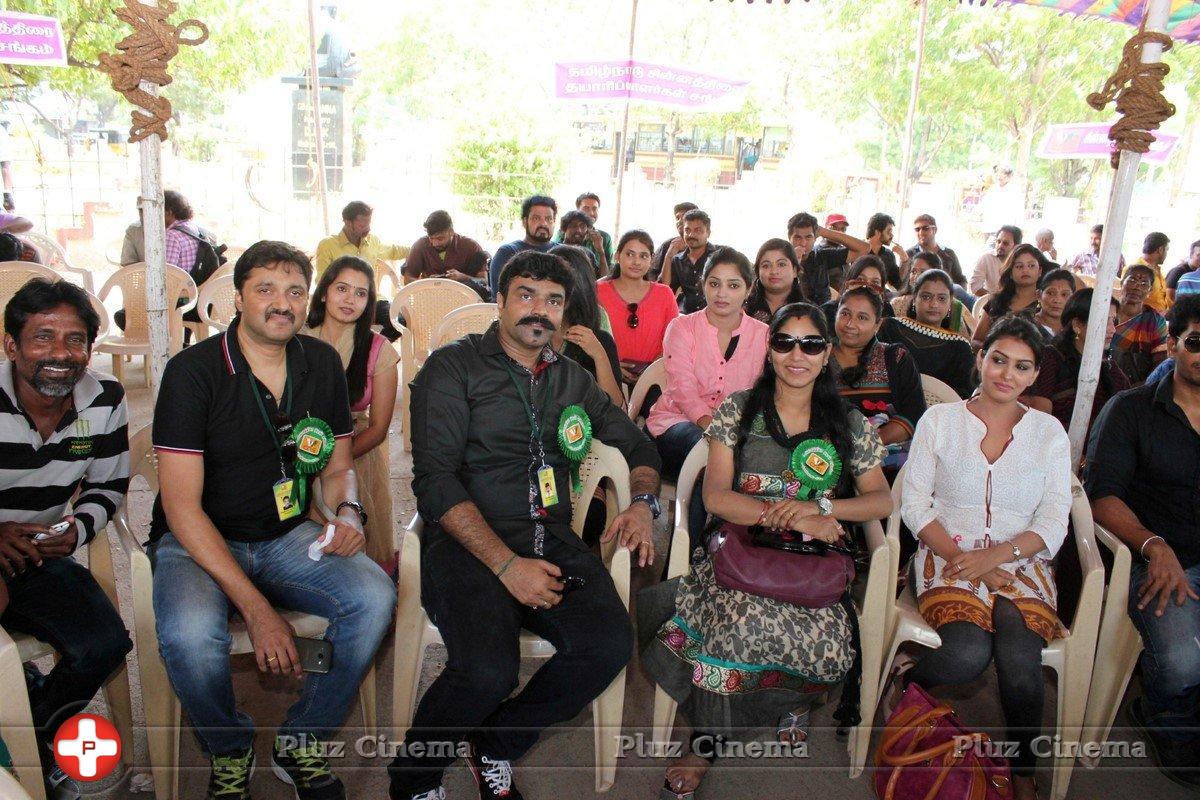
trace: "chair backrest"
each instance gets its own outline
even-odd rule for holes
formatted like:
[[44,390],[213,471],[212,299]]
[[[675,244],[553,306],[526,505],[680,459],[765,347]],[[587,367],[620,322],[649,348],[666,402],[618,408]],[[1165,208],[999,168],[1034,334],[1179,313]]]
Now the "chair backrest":
[[707,438],[701,438],[687,455],[681,468],[676,485],[676,520],[686,522],[690,500],[701,471],[706,467],[709,453],[709,447]]
[[4,332],[2,312],[15,293],[33,278],[38,277],[53,281],[61,280],[63,276],[50,267],[23,261],[0,262],[0,336]]
[[403,317],[411,338],[411,351],[418,367],[423,363],[429,352],[433,334],[439,323],[452,311],[463,306],[477,303],[480,297],[474,290],[456,281],[442,278],[428,278],[415,281],[402,287],[392,300],[391,313],[394,325],[398,315]]
[[[403,285],[399,275],[404,263],[400,262],[399,267],[395,268],[388,262],[378,258],[373,266],[377,296],[381,298],[392,296],[399,292]],[[383,287],[385,280],[390,282],[390,286],[386,293]]]
[[836,288],[832,287],[830,289],[830,300],[835,301],[839,300],[840,296],[840,292]]
[[962,398],[949,386],[940,380],[925,374],[921,374],[921,384],[927,407],[938,404],[959,402]]
[[199,317],[204,323],[221,331],[226,331],[236,312],[234,299],[236,294],[233,279],[232,270],[222,275],[219,270],[200,287],[197,305]]
[[652,386],[658,386],[665,391],[667,377],[664,359],[660,357],[654,361],[645,369],[633,388],[628,405],[627,412],[631,420],[637,421],[643,404]]
[[971,309],[970,309],[973,316],[977,319],[981,319],[984,307],[986,304],[989,296],[987,294],[976,299]]
[[432,335],[429,348],[431,352],[470,333],[483,333],[499,317],[496,303],[474,303],[456,309],[448,314],[437,326]]
[[626,508],[630,502],[630,482],[628,465],[620,450],[593,439],[589,453],[580,466],[579,472],[581,490],[577,495],[572,489],[572,530],[581,537],[591,501],[598,486],[606,479],[611,481],[615,490],[606,493],[606,502],[609,512],[608,517],[610,521],[616,511]]
[[1071,480],[1072,503],[1070,513],[1073,533],[1083,578],[1078,603],[1069,626],[1070,633],[1081,633],[1090,626],[1090,635],[1096,636],[1104,590],[1105,570],[1098,549],[1095,532],[1096,527],[1088,498],[1078,478],[1072,475]]
[[[124,337],[128,342],[149,343],[149,320],[147,311],[145,289],[147,265],[142,261],[120,268],[107,280],[100,293],[100,299],[106,299],[113,289],[120,289],[126,317]],[[178,350],[182,343],[182,314],[196,305],[198,290],[190,275],[178,267],[167,264],[165,270],[167,303],[169,311],[168,318],[173,352]],[[175,303],[181,298],[187,298],[187,304],[175,309]]]
[[51,266],[64,265],[69,263],[65,250],[57,241],[48,236],[32,231],[20,234],[20,238],[24,239],[35,247],[41,252],[45,264]]
[[152,445],[152,426],[147,424],[135,432],[130,438],[129,448],[130,458],[130,481],[140,475],[146,482],[150,491],[157,493],[159,489],[157,465],[157,458]]

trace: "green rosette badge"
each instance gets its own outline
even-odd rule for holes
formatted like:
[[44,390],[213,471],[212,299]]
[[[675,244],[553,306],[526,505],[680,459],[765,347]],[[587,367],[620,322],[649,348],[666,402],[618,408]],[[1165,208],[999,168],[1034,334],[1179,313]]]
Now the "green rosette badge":
[[570,405],[563,409],[559,422],[557,436],[560,449],[571,463],[572,486],[574,493],[578,494],[583,489],[580,477],[580,465],[590,452],[592,441],[592,426],[586,411],[578,405]]
[[305,502],[307,482],[310,477],[320,472],[328,463],[333,453],[335,440],[330,426],[324,421],[308,415],[293,426],[292,439],[296,445],[296,468],[299,500],[302,507]]
[[793,451],[790,457],[789,468],[782,476],[786,483],[799,483],[799,488],[796,495],[799,499],[806,500],[816,498],[836,485],[840,477],[842,469],[842,462],[833,444],[823,439],[813,438],[801,442]]

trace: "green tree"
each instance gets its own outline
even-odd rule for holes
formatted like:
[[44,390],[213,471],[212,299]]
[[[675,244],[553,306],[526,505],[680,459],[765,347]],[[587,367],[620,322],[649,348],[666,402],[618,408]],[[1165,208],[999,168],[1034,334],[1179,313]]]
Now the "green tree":
[[552,143],[534,141],[509,134],[483,132],[473,129],[460,135],[451,148],[448,164],[452,171],[451,190],[464,199],[465,208],[486,218],[490,239],[498,239],[518,216],[522,200],[533,194],[548,194],[562,177],[563,164]]

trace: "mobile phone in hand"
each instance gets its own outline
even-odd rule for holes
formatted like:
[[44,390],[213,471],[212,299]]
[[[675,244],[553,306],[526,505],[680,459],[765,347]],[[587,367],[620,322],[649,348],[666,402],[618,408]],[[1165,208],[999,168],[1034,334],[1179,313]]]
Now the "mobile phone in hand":
[[331,670],[333,650],[331,643],[323,639],[295,636],[294,640],[302,670],[307,673],[326,674]]
[[71,527],[71,522],[67,520],[63,520],[51,526],[47,532],[37,534],[34,538],[34,541],[41,541],[59,536],[65,533]]
[[560,579],[564,586],[562,592],[564,596],[575,590],[582,588],[586,584],[586,580],[582,577],[570,575],[563,575]]

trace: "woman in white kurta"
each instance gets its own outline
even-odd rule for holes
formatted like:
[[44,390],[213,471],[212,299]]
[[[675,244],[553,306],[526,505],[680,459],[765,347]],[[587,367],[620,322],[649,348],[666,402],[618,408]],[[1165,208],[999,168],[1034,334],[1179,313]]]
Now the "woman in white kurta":
[[912,577],[922,615],[942,637],[942,647],[925,654],[906,678],[927,688],[973,681],[994,659],[1010,741],[1018,743],[1018,755],[1012,761],[1016,800],[1036,798],[1030,742],[1040,734],[1044,698],[1040,656],[1043,645],[1060,633],[1051,560],[1066,537],[1071,500],[1069,442],[1061,424],[1051,415],[1025,407],[1017,399],[1037,378],[1043,337],[1031,322],[1011,317],[994,325],[978,357],[981,393],[967,401],[930,407],[917,426],[904,475],[902,518],[920,540]]

